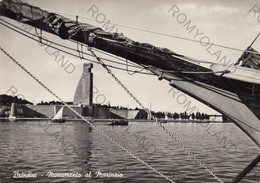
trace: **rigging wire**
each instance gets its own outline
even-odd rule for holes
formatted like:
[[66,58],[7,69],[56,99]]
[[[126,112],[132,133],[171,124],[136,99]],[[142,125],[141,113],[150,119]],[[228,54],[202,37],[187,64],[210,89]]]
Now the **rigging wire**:
[[[181,73],[196,74],[200,74],[223,73],[227,73],[227,70],[219,71],[209,71],[205,72],[191,71],[177,71],[165,70],[157,68],[160,71],[166,73]],[[93,47],[91,48],[96,51],[106,55],[117,59],[122,61],[126,62],[126,69],[129,75],[133,75],[136,71],[135,71],[132,73],[129,72],[128,67],[129,65],[130,67],[128,60],[117,57],[113,55],[97,49]],[[201,64],[199,63],[212,64],[218,64],[215,62],[213,62],[202,60],[197,59],[197,61],[195,58],[184,56],[180,56],[182,57],[176,56],[175,55],[172,57],[178,57],[178,58],[187,61],[185,60],[190,60],[187,62],[195,62]],[[141,71],[145,69],[148,70],[146,69],[150,67],[148,67],[141,64],[140,63],[141,67],[138,65],[141,70]],[[74,40],[69,40],[71,41],[76,43],[76,41]],[[83,46],[88,48],[88,46],[87,45],[83,45]],[[130,63],[137,64],[133,62],[132,62]],[[104,58],[100,57],[101,58],[104,60]]]
[[[122,58],[118,56],[116,56],[112,54],[105,52],[101,50],[95,49],[97,48],[91,48],[98,52],[108,56],[124,62],[125,62],[125,59]],[[131,65],[129,62],[129,66],[131,67],[138,68],[140,69],[144,67],[145,66],[140,65],[142,64],[137,64],[133,62],[131,62]],[[68,40],[74,43],[76,43],[78,42],[72,39],[70,39]],[[93,57],[94,56],[88,53],[85,52],[83,53]],[[83,45],[83,47],[89,48],[88,47],[87,45]],[[102,58],[104,60],[105,60],[107,59],[103,57],[99,57]],[[121,62],[120,64],[122,64]],[[125,65],[124,63],[123,65]]]
[[198,71],[172,71],[170,70],[156,69],[163,73],[178,73],[193,74],[210,74],[219,73],[223,73],[225,74],[231,72],[227,70],[219,71],[200,71],[202,72]]
[[[188,41],[199,43],[201,44],[202,43],[208,44],[208,42],[204,42],[188,38],[186,38],[181,36],[177,36],[163,33],[140,28],[132,26],[123,25],[118,23],[112,23],[115,25],[131,29],[145,32],[159,35],[168,37],[175,38]],[[213,44],[214,46],[223,48],[233,50],[243,52],[259,54],[257,52],[245,50],[246,49],[240,49],[228,46],[226,46],[218,44]],[[76,16],[85,19],[95,21],[97,20],[90,18],[82,16],[80,16],[73,14],[60,11],[58,11],[44,8],[46,9],[43,10],[51,12],[55,12],[61,14],[67,15],[75,17]],[[38,8],[40,7],[38,7],[21,2],[12,2],[10,3],[17,4],[18,4],[30,7]]]
[[[130,75],[134,75],[137,71],[135,71],[131,73],[128,69],[128,60],[126,58],[126,69],[128,74]],[[144,67],[138,72],[140,72],[147,68],[148,67]]]
[[[58,46],[68,49],[72,51],[78,52],[80,51],[73,48],[71,48],[67,46],[57,43],[54,42],[49,40],[42,37],[41,39],[47,42],[49,42]],[[17,29],[33,36],[33,37],[37,37],[36,35],[26,31],[6,21],[1,19],[0,17],[0,20],[11,26],[15,27]],[[123,63],[118,62],[108,59],[101,57],[103,59],[109,62],[110,62],[121,65],[125,66],[125,64]],[[129,67],[137,68],[137,69],[141,68],[140,66],[136,66],[132,64],[128,66],[131,66]],[[93,57],[91,54],[84,52],[82,52],[86,55]],[[76,41],[72,41],[77,44],[78,42]],[[116,58],[118,57],[113,57]]]
[[173,57],[177,57],[181,59],[188,60],[190,62],[195,62],[201,64],[199,63],[208,64],[217,64],[217,62],[215,62],[199,59],[188,56],[184,56],[180,57],[179,56],[175,56]]
[[90,128],[92,128],[103,135],[107,140],[111,141],[111,142],[119,147],[124,151],[134,158],[147,167],[153,171],[158,174],[165,179],[172,183],[176,183],[174,181],[167,176],[162,173],[156,169],[152,167],[152,166],[141,159],[130,151],[125,147],[119,143],[113,138],[109,136],[106,132],[91,123],[91,121],[90,121],[85,118],[80,114],[64,101],[50,89],[23,66],[0,46],[0,50],[10,59],[31,77],[39,84],[51,94],[56,98],[63,103],[63,105],[67,107],[84,121],[92,127]]
[[[217,180],[222,183],[224,182],[215,174],[204,164],[201,161],[201,160],[196,157],[195,154],[190,151],[187,147],[183,145],[181,141],[180,141],[166,128],[160,122],[156,121],[157,124],[176,142],[181,146],[190,157],[194,159],[194,160],[199,166],[203,168],[211,175]],[[95,53],[93,50],[92,51],[90,46],[88,50],[89,50],[94,57],[95,55],[96,60],[103,66],[103,68],[107,70],[107,71],[117,82],[130,96],[140,107],[148,113],[148,115],[151,115],[151,111],[144,106],[132,93],[118,78],[106,65]]]
[[[73,51],[77,51],[79,54],[79,56],[76,55],[65,51],[53,46],[46,44],[45,45],[66,53],[84,60],[90,61],[94,63],[99,63],[92,60],[86,59],[84,58],[83,54],[85,54],[92,57],[94,56],[83,51],[83,46],[86,46],[82,44],[81,45],[82,54],[80,54],[80,52],[78,48],[78,42],[74,40],[69,40],[72,42],[77,44],[77,50],[61,44],[59,44],[41,37],[40,40],[41,40],[41,44],[43,44],[42,41],[43,40],[59,46]],[[139,68],[141,69],[140,71],[134,70],[129,70],[128,66],[128,65],[128,61],[126,59],[126,64],[125,64],[118,62],[113,61],[105,58],[101,58],[104,60],[108,60],[107,61],[126,66],[126,69],[121,68],[109,65],[108,66],[113,68],[126,71],[129,75],[132,75],[136,73],[142,74],[153,75],[157,75],[151,72],[152,73],[147,73],[141,72],[145,69],[147,69],[147,67],[145,66],[140,67],[140,66],[129,65],[131,67]],[[226,70],[222,71],[215,71],[217,72],[211,71],[206,72],[188,71],[171,71],[169,70],[157,69],[163,73],[177,73],[196,74],[209,74],[214,73],[227,73],[227,71]],[[0,20],[22,31],[35,37],[37,35],[35,35],[20,28],[12,24],[1,19]],[[117,57],[99,50],[95,49],[96,50],[103,54],[105,54],[114,58],[121,60],[124,60],[122,59]],[[29,36],[25,36],[36,41],[38,41]],[[22,33],[18,31],[17,31],[15,32]],[[212,62],[208,62],[206,63],[210,63]],[[7,26],[9,29],[10,27]],[[5,26],[6,25],[2,24],[3,25]],[[37,36],[39,36],[38,33]]]
[[[43,43],[44,45],[48,45],[47,46],[57,50],[73,56],[78,58],[79,56],[75,54],[69,52],[56,47],[51,45],[46,44],[48,43]],[[4,24],[5,23],[0,22],[0,24],[1,24],[6,27],[10,29],[27,37],[33,40],[38,42],[38,40],[27,35],[9,26]],[[129,70],[129,71],[134,72],[141,74],[149,75],[153,75],[155,74],[145,72],[141,72],[133,70]],[[120,70],[126,71],[128,70],[120,67],[117,67],[112,65],[108,65],[108,67],[109,67]],[[84,60],[99,64],[100,64],[99,62],[89,59],[85,58],[83,58]],[[120,63],[122,65],[126,65],[121,63]],[[108,62],[108,59],[104,59],[107,60]],[[1,18],[0,20],[2,20]],[[115,63],[117,63],[116,61]]]
[[[192,57],[184,56],[181,55],[181,56],[172,55],[172,57],[176,57],[183,60],[187,61],[188,59],[188,62],[195,62],[199,64],[201,63],[206,64],[218,64],[215,62],[209,61],[198,59]],[[99,50],[93,47],[92,49],[96,51],[97,52],[99,52],[106,55],[119,60],[125,62],[125,58],[120,58],[117,56],[113,55],[109,53],[107,53],[101,50]],[[128,64],[131,68],[131,66],[136,66],[136,68],[140,68],[141,69],[145,67],[144,65],[135,63],[133,62],[131,62],[132,65],[129,64],[129,61]],[[78,42],[76,41],[71,39],[70,41],[76,43]],[[88,46],[86,45],[82,45],[87,48]],[[103,60],[106,58],[99,57],[102,58]],[[88,53],[83,52],[86,54]],[[167,71],[166,69],[165,72]]]
[[[158,70],[163,71],[169,73],[180,73],[195,74],[207,74],[216,73],[220,73],[225,74],[230,72],[228,70],[220,71],[210,71],[204,72],[188,71],[169,71],[160,69]],[[128,61],[126,58],[126,65],[127,73],[130,75],[132,75],[136,73],[138,71],[135,71],[131,73],[129,72],[128,67]],[[79,23],[78,22],[78,16],[76,16],[76,21],[79,26],[83,29],[83,27],[81,25],[83,24]],[[91,52],[93,56],[95,56],[97,59],[96,54],[92,53],[94,52],[89,49],[91,48],[88,46],[87,47],[89,51],[91,51]],[[87,38],[84,32],[83,33],[83,34],[85,38],[86,41],[87,39]],[[147,68],[147,65],[145,68],[144,66],[141,70],[141,71]],[[193,59],[191,58],[187,58],[191,60]],[[101,39],[103,39],[102,37]],[[209,63],[208,61],[207,63]],[[205,64],[205,61],[204,62]],[[163,72],[162,73],[163,75]]]
[[[34,28],[37,35],[39,39],[40,44],[42,45],[42,29],[40,29],[40,36],[39,34],[36,27],[34,20],[33,23],[34,21]],[[32,7],[30,7],[32,19],[33,21],[34,19],[33,16],[33,12]]]
[[[81,47],[81,51],[79,51],[79,42],[75,43],[77,44],[77,49],[80,59],[83,59],[84,57],[84,55],[82,43],[80,43]],[[78,17],[78,16],[76,16],[76,22],[79,26]],[[85,37],[85,34],[84,35]],[[85,38],[85,40],[86,40],[86,39]]]
[[[139,67],[138,68],[142,70],[136,71],[138,70],[130,70],[129,71],[127,59],[125,64],[117,62],[105,58],[99,57],[102,58],[104,60],[112,62],[118,64],[126,66],[126,69],[110,65],[106,65],[109,67],[116,69],[125,71],[130,75],[132,75],[136,73],[150,75],[157,75],[153,73],[142,72],[143,70],[149,68],[145,66]],[[169,70],[157,69],[163,73],[177,73],[196,74],[202,74],[221,73],[227,72],[225,71],[210,71],[206,72],[190,71],[171,71]],[[63,50],[54,46],[42,42],[41,44],[47,45],[47,46],[70,55],[77,57],[81,59],[95,63],[99,64],[101,63],[82,57],[84,56],[77,55]],[[59,44],[54,42],[46,39],[44,38],[40,38],[43,40],[62,47],[73,51],[77,51],[78,50]],[[31,37],[6,25],[0,22],[0,24],[1,24],[12,30],[17,32],[33,40],[38,42],[38,40]],[[5,22],[12,26],[35,37],[36,35],[33,34],[22,29],[7,22]],[[93,57],[93,55],[83,52],[85,54]],[[131,65],[133,66],[129,65],[129,66],[137,68],[138,67]],[[122,59],[115,57],[116,58],[122,60]],[[110,56],[112,55],[107,54]],[[1,21],[3,20],[1,19],[0,19]]]
[[[187,41],[194,42],[202,44],[208,44],[208,42],[205,42],[198,40],[187,38],[180,36],[173,35],[159,32],[149,30],[132,26],[129,26],[117,23],[109,22],[112,23],[118,26],[131,29],[140,31],[154,34],[162,36],[164,36],[179,39]],[[256,53],[256,52],[244,50],[244,49],[235,48],[230,46],[227,46],[219,44],[213,44],[213,46],[223,48],[232,50],[237,51],[243,52]],[[58,13],[75,17],[75,15],[73,14],[68,13],[54,10],[48,9],[45,8],[45,10],[52,12],[54,12]],[[91,20],[96,22],[96,20],[94,19],[82,16],[77,16],[83,19]]]
[[[139,71],[135,70],[131,70],[128,68],[128,62],[126,59],[126,64],[110,60],[111,59],[108,59],[100,57],[101,58],[104,60],[117,64],[126,66],[126,69],[110,65],[106,65],[109,67],[116,69],[125,71],[130,75],[132,75],[136,73],[148,75],[157,75],[153,73],[150,71],[150,73],[144,72],[142,72],[145,68],[148,72],[149,70],[150,69],[147,70],[148,67],[142,65],[141,67],[139,66],[129,65],[131,67],[140,69]],[[41,42],[41,44],[47,45],[47,46],[57,50],[81,59],[95,63],[100,64],[100,63],[90,59],[84,58],[83,53],[89,56],[93,57],[94,56],[90,54],[82,51],[82,57],[81,55],[77,55],[69,52],[48,44],[46,43],[48,42],[49,42],[55,45],[71,50],[77,52],[79,52],[79,50],[74,49],[52,41],[46,39],[42,37],[41,40],[47,41],[45,43]],[[1,24],[6,27],[29,38],[33,40],[38,42],[38,40],[33,38],[34,37],[37,37],[37,36],[18,27],[12,24],[5,21],[0,18],[0,20],[16,28],[17,30],[6,25],[0,22],[0,24]],[[196,74],[202,74],[221,73],[227,73],[226,70],[220,71],[210,71],[206,72],[190,71],[171,71],[169,70],[157,69],[163,73],[177,73]],[[114,56],[112,57],[118,59],[120,60],[124,60]],[[32,36],[34,36],[32,37],[31,37],[25,34],[28,34]],[[98,51],[103,54],[105,53],[98,50]],[[20,30],[24,32],[26,33],[19,32],[21,31],[17,31]],[[77,41],[73,41],[71,42],[77,43]],[[105,55],[111,56],[113,56],[109,54],[107,54]],[[81,44],[82,48],[84,46],[86,46]]]

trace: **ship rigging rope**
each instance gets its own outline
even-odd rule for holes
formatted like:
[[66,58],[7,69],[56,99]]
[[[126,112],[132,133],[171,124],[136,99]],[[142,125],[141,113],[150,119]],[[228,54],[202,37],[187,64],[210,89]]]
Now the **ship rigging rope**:
[[[180,71],[182,70],[174,71],[169,70],[157,69],[159,70],[163,73],[175,73],[198,74],[215,74],[219,73],[226,74],[230,72],[231,71],[226,70],[218,71],[205,71],[201,72],[197,71]],[[195,58],[184,56],[186,57],[182,56],[177,58],[182,59],[186,60],[185,59],[185,58],[190,60],[192,62],[201,63],[212,64],[216,64],[216,62],[211,62],[203,60],[196,60]],[[123,61],[125,61],[124,60],[112,55],[99,50],[93,47],[91,48],[98,52],[102,52],[101,53],[117,59]],[[127,59],[126,60],[126,70],[129,75],[134,75],[132,74],[139,73],[137,72],[139,71],[130,71],[132,72],[131,74],[128,68],[128,63],[129,63]],[[140,64],[141,66],[140,68],[139,64],[137,67],[142,69],[139,72],[140,72],[144,70],[145,69],[147,70],[148,67]],[[74,40],[69,40],[71,41],[78,44],[78,42]],[[87,45],[82,45],[81,43],[81,46],[89,48],[88,47]],[[100,57],[101,58],[104,60],[105,60],[104,58]],[[88,53],[83,52],[86,54]],[[92,56],[94,55],[89,54]],[[130,63],[134,64],[133,62]],[[83,34],[84,36],[86,35],[84,34]],[[132,67],[134,67],[133,64]],[[97,35],[96,37],[98,37]],[[131,66],[130,64],[129,66]],[[149,69],[148,70],[149,72]]]
[[50,89],[43,83],[37,78],[21,64],[8,53],[0,46],[0,50],[16,64],[31,77],[44,88],[57,99],[61,102],[62,102],[64,106],[68,108],[84,121],[92,127],[90,128],[92,128],[103,135],[103,136],[114,144],[121,148],[124,151],[130,155],[144,165],[158,174],[165,179],[172,183],[176,183],[174,181],[170,179],[170,178],[154,168],[150,165],[141,159],[130,151],[125,147],[119,143],[113,138],[111,137],[105,132],[99,128],[95,125],[93,125],[90,121],[85,118],[64,101]]
[[[201,44],[202,43],[208,44],[208,42],[203,42],[199,40],[196,40],[179,36],[167,34],[154,31],[146,30],[148,29],[138,28],[133,26],[129,26],[116,23],[112,23],[115,25],[127,28],[144,32],[155,34],[168,37],[175,38],[188,41],[199,43]],[[242,49],[234,48],[235,47],[226,46],[218,44],[213,44],[214,46],[223,48],[237,51],[250,53],[257,54],[258,54],[257,52],[253,51],[246,50]],[[97,20],[90,18],[69,13],[58,11],[44,8],[46,9],[43,9],[50,12],[54,12],[57,13],[71,16],[85,19],[95,21]],[[9,2],[11,3],[26,6],[31,8],[31,7],[35,8],[39,8],[40,7],[33,6],[26,3],[20,2]],[[17,11],[20,12],[20,11],[21,10]]]
[[[51,41],[41,36],[39,39],[40,39],[40,44],[43,44],[47,46],[75,57],[95,63],[100,64],[100,63],[87,58],[83,57],[83,54],[93,57],[94,56],[90,54],[85,52],[82,52],[82,56],[75,54],[69,52],[56,47],[51,45],[52,44],[73,51],[78,52],[79,50]],[[133,64],[128,64],[128,61],[126,64],[122,63],[112,60],[106,58],[100,57],[101,58],[106,61],[111,62],[117,64],[126,66],[126,69],[119,67],[118,67],[111,65],[106,65],[109,67],[116,69],[125,71],[129,74],[132,75],[135,73],[149,75],[156,75],[153,73],[142,72],[145,68],[147,71],[147,67],[142,65],[141,66],[131,63]],[[24,30],[0,18],[0,24],[18,33],[35,41],[39,42],[39,40],[32,37],[38,37],[38,36]],[[189,71],[172,71],[160,69],[161,72],[166,73],[177,73],[196,74],[202,74],[221,73],[227,73],[226,70],[220,71],[209,71],[205,72]],[[96,49],[94,50],[119,60],[125,62],[124,60],[110,54],[108,54],[102,51]],[[140,69],[139,71],[135,70],[131,70],[127,67],[134,67],[132,68]],[[77,41],[72,40],[68,40],[74,43],[77,43]],[[82,45],[86,48],[88,46]],[[213,62],[206,62],[209,63],[215,63]],[[43,40],[44,41],[46,42],[44,44]],[[49,42],[50,44],[46,44]],[[200,62],[202,61],[197,61]]]
[[[125,59],[118,56],[116,56],[114,55],[101,50],[96,49],[97,48],[91,48],[94,50],[95,50],[95,51],[108,56],[124,62],[125,62]],[[132,62],[128,64],[130,65],[128,66],[132,67],[142,69],[144,66],[140,64],[137,64],[133,62]],[[76,44],[78,42],[72,39],[68,40]],[[83,53],[89,55],[93,57],[94,56],[85,52]],[[81,45],[84,47],[88,48],[88,46],[86,45]],[[107,60],[105,58],[99,57],[102,58],[103,60]],[[124,63],[123,65],[125,65]]]
[[[205,42],[198,40],[187,38],[180,36],[173,35],[159,32],[149,30],[132,26],[123,25],[118,23],[109,22],[114,24],[115,25],[126,28],[140,31],[154,34],[162,36],[164,36],[179,39],[187,41],[194,42],[202,44],[208,44],[208,42]],[[219,44],[212,44],[216,47],[218,47],[232,50],[236,51],[252,53],[257,54],[257,52],[245,50],[244,49],[240,49],[232,47]],[[80,16],[73,14],[68,13],[54,10],[43,8],[46,10],[50,12],[60,13],[61,14],[68,15],[74,17],[78,16],[79,18],[95,21],[97,20],[90,18],[82,16]]]
[[[128,74],[130,75],[134,75],[137,71],[135,71],[131,73],[128,68],[128,60],[126,59],[125,63],[126,61],[126,69]],[[147,69],[147,67],[143,67],[139,72],[144,71],[142,70]]]
[[201,72],[197,71],[173,71],[169,70],[157,69],[161,72],[163,73],[161,74],[166,73],[178,73],[193,74],[211,74],[218,73],[225,74],[231,72],[227,70],[219,71],[205,71]]
[[[82,61],[82,59],[96,63],[100,64],[99,62],[95,62],[95,61],[84,58],[84,54],[93,57],[93,55],[83,52],[83,48],[82,47],[88,47],[86,46],[81,44],[81,48],[82,56],[80,54],[78,48],[78,42],[74,40],[68,40],[70,41],[77,44],[77,49],[74,49],[64,45],[57,43],[54,42],[44,38],[38,34],[36,29],[35,31],[37,35],[34,34],[26,31],[0,18],[0,21],[2,21],[7,24],[15,28],[12,28],[0,22],[2,25],[31,39],[35,41],[40,42],[40,44],[44,44],[48,46],[58,50],[76,57],[79,57]],[[117,64],[126,66],[126,69],[121,68],[110,65],[106,65],[113,68],[126,71],[129,75],[132,75],[136,73],[150,75],[156,75],[152,73],[141,72],[145,69],[147,70],[145,66],[134,65],[133,63],[128,65],[127,61],[126,64],[118,62],[108,59],[100,57],[104,60]],[[196,74],[202,74],[221,73],[228,73],[227,70],[219,71],[208,71],[204,72],[190,71],[174,71],[164,70],[160,69],[161,72],[166,73],[177,73]],[[73,51],[78,52],[79,56],[62,50],[53,46],[47,44],[47,42],[49,42],[53,44],[64,48]],[[190,59],[194,62],[203,63],[208,63],[213,64],[216,62],[209,62],[200,60],[200,61],[195,60],[194,58],[186,57],[186,58]],[[123,59],[121,59],[110,54],[103,52],[99,50],[95,49],[97,51],[101,53],[117,59],[123,61]],[[127,66],[140,69],[140,71],[134,70],[129,70]],[[39,40],[37,40],[25,34],[28,34],[34,37],[39,37]],[[46,43],[43,43],[42,40],[46,41]],[[23,30],[24,33],[19,32]],[[14,30],[16,29],[20,30],[20,31]]]
[[[0,22],[0,24],[1,24],[6,27],[18,33],[22,34],[22,35],[31,39],[37,42],[40,41],[36,39],[27,35],[26,34],[21,32],[21,31],[16,30],[13,28],[9,26],[4,24],[5,23]],[[78,58],[80,56],[76,54],[74,54],[69,52],[56,47],[42,42],[42,44],[47,45],[47,46],[57,50],[65,53]],[[134,72],[140,74],[151,75],[155,75],[151,73],[141,72],[133,70],[129,70],[129,71]],[[126,69],[119,67],[118,67],[111,65],[106,65],[109,67],[120,70],[127,71]],[[81,58],[83,59],[91,62],[94,63],[100,64],[99,62],[89,59],[85,58]],[[125,65],[126,64],[119,63],[114,61],[110,61],[121,65]],[[52,42],[48,40],[46,40],[54,44],[58,44],[53,42]],[[108,59],[104,59],[108,61],[110,60]],[[43,37],[42,40],[45,40]],[[68,47],[67,47],[68,49],[70,48]],[[2,20],[1,18],[0,20]]]
[[[224,183],[220,178],[209,169],[206,165],[201,162],[201,160],[196,157],[187,147],[183,145],[181,141],[179,140],[166,128],[160,122],[156,121],[157,124],[176,142],[185,150],[186,154],[190,156],[199,166],[203,168],[219,182]],[[90,46],[88,49],[91,53],[97,60],[107,71],[118,83],[134,100],[137,104],[141,107],[149,114],[151,114],[151,111],[148,109],[144,107],[144,106],[131,92],[118,78],[115,74],[112,73],[112,72],[104,63],[95,53],[91,48]]]
[[[35,32],[37,35],[39,39],[40,44],[42,44],[42,29],[40,29],[40,36],[35,25],[35,21],[34,23],[34,26]],[[33,19],[33,14],[32,7],[30,7],[31,11],[32,21]]]
[[[193,74],[209,74],[220,73],[225,74],[230,72],[228,70],[216,71],[201,71],[203,72],[195,71],[180,71],[182,70],[174,71],[171,70],[157,69],[163,73],[176,73]],[[145,69],[149,68],[149,66],[143,66],[145,65],[138,66],[140,65],[136,66],[142,70],[138,71],[130,71],[128,68],[128,66],[130,66],[128,61],[126,58],[125,60],[115,56],[111,54],[106,53],[93,47],[91,48],[96,51],[114,58],[119,60],[122,61],[126,62],[127,63],[122,65],[126,65],[126,70],[129,75],[134,75],[132,74],[137,73],[143,71]],[[197,60],[194,58],[188,57],[184,56],[186,57],[178,57],[179,59],[183,59],[187,58],[191,60],[191,62],[203,63],[212,64],[216,64],[216,62],[212,62],[201,60]],[[77,43],[77,41],[73,40],[69,40],[75,43]],[[82,46],[87,48],[90,46],[84,45]],[[101,57],[100,57],[98,58],[102,58],[103,60],[107,60]],[[85,52],[83,53],[90,55],[87,53],[85,53]],[[132,65],[133,68],[135,66],[133,65]],[[131,62],[132,64],[134,63],[132,62]],[[90,54],[92,56],[94,55],[92,55]],[[156,75],[155,73],[154,75]],[[149,69],[148,70],[149,72]],[[130,73],[131,72],[133,73]]]
[[[78,52],[79,50],[74,49],[64,45],[57,43],[54,42],[44,38],[41,35],[40,38],[40,43],[43,44],[42,41],[43,40],[47,42],[49,42],[56,45],[73,51]],[[21,28],[14,25],[0,18],[0,20],[9,25],[21,31],[34,37],[39,37],[38,33],[37,36],[34,34],[26,31],[22,29]],[[112,60],[104,58],[101,58],[109,62],[111,62],[121,65],[125,65],[125,64],[118,62],[116,62]],[[128,66],[139,69],[143,67],[141,67],[136,65],[131,64]],[[83,54],[93,57],[92,55],[85,52],[82,52]],[[72,42],[77,43],[76,41],[72,41]],[[5,26],[9,28],[11,27]],[[18,33],[20,33],[19,31]]]
[[[126,69],[128,74],[131,75],[135,74],[137,72],[139,71],[135,71],[131,73],[130,73],[128,69],[128,63],[126,58]],[[82,24],[78,22],[78,16],[76,16],[77,23],[79,24],[82,29]],[[87,35],[86,37],[85,32],[83,32],[83,37],[84,35],[85,40],[87,40]],[[104,63],[103,62],[101,63],[101,60],[98,60],[101,64],[104,68]],[[94,54],[90,54],[94,57],[96,58],[98,57]],[[139,72],[143,71],[145,68],[144,66]],[[82,45],[84,44],[81,44],[81,47],[83,51],[83,46]],[[89,50],[90,48],[91,47],[87,47],[90,52],[91,51],[93,50]],[[78,46],[78,41],[77,44]]]
[[[186,59],[190,60],[190,62],[202,63],[209,64],[216,64],[216,62],[209,61],[195,58],[190,57],[186,56],[178,56],[174,55],[174,57],[177,57],[181,59]],[[126,61],[125,60],[118,57],[114,56],[111,54],[106,53],[103,51],[99,50],[95,48],[91,48],[98,52],[100,52],[109,56],[117,59],[122,61]],[[73,40],[69,40],[75,43],[77,43],[77,41]],[[88,45],[83,45],[83,47],[88,47]],[[99,37],[99,38],[104,39],[104,38]],[[98,37],[97,35],[96,37]]]

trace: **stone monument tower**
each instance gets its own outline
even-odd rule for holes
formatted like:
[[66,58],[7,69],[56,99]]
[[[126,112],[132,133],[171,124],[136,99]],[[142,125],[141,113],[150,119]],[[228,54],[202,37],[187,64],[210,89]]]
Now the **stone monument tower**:
[[80,104],[84,106],[91,106],[93,103],[93,74],[91,71],[92,67],[93,69],[93,64],[91,63],[87,63],[89,64],[84,63],[83,68],[83,72],[76,89],[76,92],[75,92],[73,104],[79,105]]

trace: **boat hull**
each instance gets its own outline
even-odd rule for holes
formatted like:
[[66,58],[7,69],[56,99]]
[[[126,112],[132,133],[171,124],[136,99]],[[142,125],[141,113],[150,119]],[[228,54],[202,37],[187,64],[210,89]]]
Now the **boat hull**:
[[[258,118],[244,103],[237,94],[231,92],[227,90],[225,90],[203,83],[196,81],[182,80],[184,79],[170,74],[164,74],[164,79],[170,81],[170,85],[191,96],[204,103],[208,105],[219,112],[225,115],[230,119],[248,135],[260,148],[260,122]],[[161,73],[155,69],[151,71],[160,76]]]

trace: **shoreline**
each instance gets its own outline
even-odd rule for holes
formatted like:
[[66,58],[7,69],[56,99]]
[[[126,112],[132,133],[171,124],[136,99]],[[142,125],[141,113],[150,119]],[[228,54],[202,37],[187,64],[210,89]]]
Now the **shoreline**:
[[[164,120],[160,121],[163,123],[233,123],[232,122],[214,121],[204,120],[206,121],[189,120],[179,120],[169,119],[171,120],[167,120],[167,122]],[[39,121],[50,120],[50,121],[53,119],[47,118],[17,118],[11,119],[3,117],[0,117],[0,121]],[[86,117],[87,120],[90,120],[95,123],[99,123],[106,122],[112,119],[93,119],[89,117]],[[133,120],[135,119],[130,119],[129,122],[135,122],[133,123],[140,122],[157,122],[154,120],[139,119]],[[82,119],[78,118],[69,118],[65,120],[68,121],[83,121]]]

